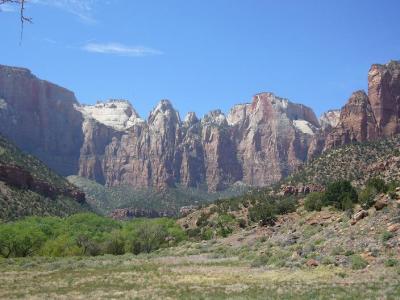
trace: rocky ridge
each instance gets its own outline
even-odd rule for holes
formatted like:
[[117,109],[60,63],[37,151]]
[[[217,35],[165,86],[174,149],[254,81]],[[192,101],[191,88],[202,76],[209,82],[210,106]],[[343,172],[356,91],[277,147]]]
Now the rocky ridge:
[[340,111],[329,111],[318,120],[311,108],[278,97],[271,93],[256,94],[251,102],[234,106],[226,116],[219,110],[212,111],[202,118],[198,118],[195,113],[189,113],[182,121],[179,114],[168,100],[163,100],[155,107],[146,120],[142,119],[127,100],[113,100],[92,105],[79,105],[72,92],[37,78],[25,69],[0,66],[0,121],[2,125],[0,132],[28,152],[38,157],[53,169],[63,175],[77,174],[108,186],[129,185],[135,188],[153,187],[161,189],[178,185],[206,188],[211,191],[222,190],[236,183],[240,183],[252,186],[265,186],[276,182],[290,174],[305,162],[329,149],[349,143],[374,140],[399,133],[400,63],[393,61],[385,65],[373,65],[368,76],[368,94],[362,91],[355,92],[345,106]]
[[[101,126],[107,126],[106,122],[93,121],[94,117],[85,121],[84,129],[86,138],[81,153],[79,175],[102,181],[109,186],[127,184],[136,187],[171,187],[178,183],[190,187],[199,187],[205,184],[210,191],[223,190],[237,182],[258,186],[270,184],[287,175],[307,159],[307,150],[313,134],[319,127],[319,123],[311,109],[278,97],[270,93],[265,93],[254,96],[252,104],[236,105],[226,117],[220,110],[211,111],[200,120],[194,113],[190,113],[181,121],[180,116],[168,100],[162,100],[151,112],[146,122],[135,123],[131,127],[118,130],[114,127],[112,132],[97,134]],[[96,139],[105,139],[109,143],[97,149],[93,144],[98,144]],[[85,107],[86,110],[97,109]]]

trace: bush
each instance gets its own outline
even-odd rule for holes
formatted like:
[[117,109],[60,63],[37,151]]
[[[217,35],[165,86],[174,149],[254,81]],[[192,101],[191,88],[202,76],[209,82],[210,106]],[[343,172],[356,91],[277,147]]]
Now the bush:
[[208,218],[211,216],[209,215],[211,214],[202,212],[200,216],[196,222],[196,225],[199,227],[203,227],[208,225]]
[[351,266],[353,270],[358,270],[366,268],[368,266],[368,262],[363,259],[360,255],[352,255],[351,258]]
[[210,240],[212,239],[214,234],[212,229],[210,228],[206,228],[202,231],[201,235],[201,239],[204,240]]
[[78,214],[64,219],[58,218],[29,218],[11,223],[0,224],[0,256],[7,258],[40,255],[55,257],[64,256],[78,256],[82,255],[93,256],[105,254],[121,255],[127,252],[132,252],[136,254],[143,252],[149,252],[164,247],[174,245],[187,238],[185,232],[171,219],[150,219],[135,220],[128,222],[120,222],[93,214]]
[[297,200],[293,197],[284,197],[286,198],[278,199],[276,201],[276,210],[277,214],[287,214],[296,211],[297,204]]
[[306,198],[304,202],[304,208],[308,211],[321,211],[324,202],[324,193],[320,192],[312,192],[314,193],[310,193]]
[[149,220],[145,219],[138,219],[126,223],[123,229],[123,233],[127,241],[126,244],[126,250],[135,254],[138,254],[144,252],[149,253],[160,248],[176,244],[185,239],[185,235],[183,231],[173,220],[167,219],[153,219]]
[[345,211],[346,210],[352,209],[353,205],[357,202],[358,198],[357,192],[354,188],[349,181],[336,181],[336,182],[329,184],[325,193],[324,202],[328,205],[332,205],[338,209]]
[[218,235],[223,236],[221,237],[226,237],[232,233],[235,227],[236,222],[233,216],[227,214],[223,214],[219,216],[217,220],[217,225]]
[[64,234],[52,239],[48,240],[43,246],[40,253],[41,255],[53,257],[78,256],[82,255],[82,249],[77,245],[75,240],[68,235]]
[[398,260],[391,258],[385,261],[385,266],[388,267],[394,267],[398,265]]
[[241,218],[239,220],[238,218],[238,223],[239,227],[243,229],[247,227],[247,223],[245,219]]
[[394,234],[392,232],[386,231],[382,233],[382,241],[385,242],[389,240],[394,237]]
[[383,179],[377,178],[371,178],[366,182],[366,186],[372,188],[373,188],[379,193],[385,193],[388,191],[388,187]]
[[367,186],[365,189],[360,192],[359,197],[359,203],[361,204],[362,208],[367,209],[373,206],[375,202],[375,197],[376,197],[378,193],[375,187],[371,186]]
[[251,208],[249,212],[250,216],[250,219],[255,222],[259,222],[262,226],[272,225],[271,226],[275,224],[276,218],[276,207],[272,204],[268,202],[263,202],[257,204]]
[[106,240],[103,247],[104,251],[102,251],[106,254],[119,255],[123,255],[125,252],[125,239],[122,234],[118,231],[113,231],[110,235]]

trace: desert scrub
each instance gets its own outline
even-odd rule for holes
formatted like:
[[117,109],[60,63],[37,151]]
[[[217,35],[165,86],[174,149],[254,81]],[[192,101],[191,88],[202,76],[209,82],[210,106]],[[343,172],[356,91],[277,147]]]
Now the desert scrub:
[[385,266],[388,267],[394,267],[398,265],[399,264],[397,259],[391,258],[387,259],[385,262]]
[[375,197],[377,196],[378,192],[375,187],[371,186],[368,186],[360,192],[359,197],[359,202],[362,207],[362,208],[367,209],[373,206],[375,202]]
[[324,193],[320,192],[314,192],[307,195],[307,196],[304,202],[304,208],[308,211],[321,211],[321,210],[323,206],[324,197]]
[[331,205],[343,211],[347,210],[352,209],[354,205],[358,200],[358,196],[357,192],[350,182],[345,180],[340,180],[329,184],[325,193],[324,200],[325,205]]
[[350,257],[351,266],[353,270],[358,270],[366,268],[368,266],[368,262],[361,257],[360,255],[356,254],[355,254]]
[[392,232],[386,231],[382,233],[381,238],[383,242],[385,242],[389,240],[394,237],[394,234]]

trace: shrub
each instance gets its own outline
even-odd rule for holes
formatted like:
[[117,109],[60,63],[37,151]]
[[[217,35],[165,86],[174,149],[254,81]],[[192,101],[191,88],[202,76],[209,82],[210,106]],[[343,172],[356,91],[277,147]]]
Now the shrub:
[[208,225],[208,219],[210,215],[211,214],[207,213],[202,212],[200,216],[196,222],[196,225],[199,227],[203,227]]
[[366,186],[369,187],[373,188],[379,193],[385,193],[388,191],[388,187],[383,179],[377,178],[371,178],[366,182]]
[[386,231],[382,233],[382,241],[385,242],[391,239],[392,237],[393,239],[394,234],[392,232]]
[[206,228],[202,231],[201,235],[201,239],[204,240],[210,240],[212,239],[214,234],[212,229],[210,228]]
[[187,230],[187,234],[189,238],[197,238],[199,237],[201,233],[201,229],[197,227],[196,228],[192,228]]
[[226,237],[232,233],[234,229],[236,223],[234,217],[230,215],[226,214],[223,214],[218,217],[217,222],[218,234],[223,237]]
[[344,211],[352,208],[354,204],[358,201],[358,196],[356,191],[349,181],[344,181],[340,180],[342,181],[337,181],[328,185],[327,189],[325,193],[324,202],[328,205],[332,205],[338,209],[340,209]]
[[119,255],[123,255],[125,252],[125,239],[122,234],[118,231],[113,231],[110,235],[106,240],[103,247],[104,251],[102,251],[106,254]]
[[393,267],[398,265],[398,260],[391,258],[385,261],[385,266],[388,267]]
[[162,219],[138,219],[125,223],[123,229],[123,233],[126,240],[126,250],[135,254],[145,252],[149,253],[160,248],[176,244],[186,238],[186,237],[183,231],[173,220],[164,218]]
[[275,224],[276,218],[276,207],[272,204],[268,202],[263,202],[257,204],[251,208],[249,212],[250,215],[250,219],[255,222],[259,222],[261,226],[273,225]]
[[287,214],[296,211],[297,204],[297,200],[293,197],[284,197],[286,198],[278,199],[276,201],[276,213],[279,214]]
[[368,262],[363,259],[360,255],[352,255],[351,258],[351,266],[353,270],[358,270],[366,268],[368,266]]
[[239,227],[243,229],[247,227],[247,223],[245,219],[241,218],[239,220],[238,218],[238,223]]
[[77,256],[82,255],[82,249],[77,245],[75,240],[68,235],[64,234],[59,236],[53,240],[53,239],[47,241],[43,246],[40,254],[45,256],[56,257],[73,256]]
[[324,193],[320,192],[315,192],[308,194],[304,202],[304,208],[308,211],[321,211],[322,207],[323,207]]
[[390,181],[387,185],[387,190],[390,192],[395,192],[397,187],[400,187],[400,182],[394,180]]
[[375,198],[378,193],[375,187],[371,186],[367,186],[365,189],[360,192],[359,197],[359,202],[364,209],[367,209],[373,206],[375,202]]

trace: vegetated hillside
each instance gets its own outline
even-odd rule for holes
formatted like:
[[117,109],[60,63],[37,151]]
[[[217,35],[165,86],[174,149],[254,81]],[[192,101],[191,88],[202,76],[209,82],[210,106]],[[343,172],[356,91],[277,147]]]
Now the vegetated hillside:
[[[205,246],[200,246],[200,253],[208,253],[224,257],[237,256],[244,260],[251,260],[254,267],[267,266],[272,269],[284,267],[297,268],[305,266],[312,267],[323,265],[337,266],[357,270],[369,266],[378,268],[399,266],[400,258],[398,251],[400,243],[400,188],[398,183],[387,185],[379,180],[370,180],[359,194],[347,181],[341,181],[328,185],[326,191],[294,196],[277,195],[271,190],[266,189],[243,196],[216,202],[200,209],[182,218],[178,222],[187,232],[190,237],[200,240],[213,240]],[[189,250],[192,254],[196,249],[181,249],[184,253]],[[173,253],[180,253],[175,249]],[[387,192],[378,192],[379,189]]]
[[40,216],[52,215],[57,216],[65,216],[75,213],[90,210],[85,201],[85,195],[79,190],[62,177],[53,172],[40,161],[32,156],[24,153],[17,148],[4,138],[0,136],[0,219],[7,220],[11,220],[27,216],[35,215]]
[[293,185],[300,184],[315,183],[324,185],[337,180],[348,180],[353,182],[357,186],[361,186],[369,179],[375,177],[380,177],[387,181],[400,180],[400,137],[396,136],[390,139],[384,139],[372,142],[356,143],[333,149],[312,160],[286,179],[283,183],[288,183]]
[[243,194],[247,190],[247,186],[234,186],[229,189],[222,192],[214,193],[210,193],[205,189],[198,189],[179,186],[175,188],[168,188],[160,190],[149,188],[140,189],[135,189],[129,186],[107,187],[85,178],[77,176],[69,176],[68,180],[86,193],[88,202],[94,210],[101,214],[108,215],[119,209],[126,209],[137,210],[143,216],[175,216],[179,214],[180,210],[183,206],[196,206],[209,203],[214,200]]

